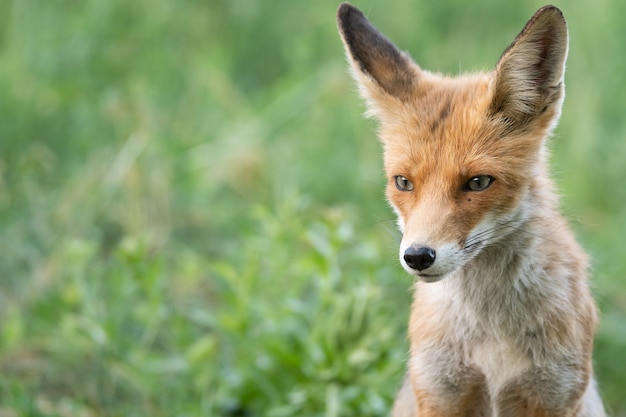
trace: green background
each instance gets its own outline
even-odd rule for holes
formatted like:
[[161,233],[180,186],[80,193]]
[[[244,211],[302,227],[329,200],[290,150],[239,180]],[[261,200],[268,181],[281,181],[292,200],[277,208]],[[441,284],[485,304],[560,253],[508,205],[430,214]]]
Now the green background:
[[[383,177],[374,123],[362,118],[363,107],[349,74],[335,24],[336,1],[166,0],[2,0],[0,12],[0,416],[385,416],[402,377],[407,352],[406,327],[411,281],[395,261],[399,235],[383,196]],[[571,43],[566,79],[567,95],[561,122],[552,141],[552,168],[562,193],[564,211],[593,259],[593,288],[602,313],[595,354],[596,372],[607,406],[614,416],[626,416],[626,209],[626,124],[625,1],[614,0],[566,2],[557,0],[570,25]],[[542,2],[505,2],[492,0],[392,1],[355,1],[379,28],[427,69],[454,74],[468,70],[489,69]]]

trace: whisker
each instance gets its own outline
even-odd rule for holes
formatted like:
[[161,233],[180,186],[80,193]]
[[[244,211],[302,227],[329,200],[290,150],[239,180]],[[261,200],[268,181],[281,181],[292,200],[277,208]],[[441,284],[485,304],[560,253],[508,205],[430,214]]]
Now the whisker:
[[[395,227],[396,223],[395,219],[390,218],[388,219],[382,219],[375,222],[374,224],[383,228],[393,240],[397,243],[399,243],[402,237],[402,235],[399,230]],[[389,226],[390,223],[392,223],[393,227]]]
[[547,238],[536,233],[531,232],[520,226],[528,223],[528,219],[514,219],[509,221],[497,223],[494,227],[476,234],[467,239],[463,248],[464,251],[472,251],[476,246],[480,246],[489,240],[494,238],[498,238],[499,233],[506,229],[510,229],[553,243],[557,243]]
[[529,231],[514,225],[508,224],[503,224],[502,223],[503,227],[507,227],[513,229],[517,231],[522,232],[535,237],[546,241],[552,243],[557,244],[557,242],[546,237]]
[[[524,230],[517,227],[524,221],[516,219],[510,221],[503,223],[496,223],[496,226],[476,234],[467,239],[464,246],[464,250],[468,250],[474,247],[482,244],[492,238],[499,236],[496,234],[506,228],[512,228],[518,230]],[[516,222],[518,225],[515,225]]]
[[486,230],[476,234],[472,236],[466,240],[466,244],[470,244],[477,240],[482,240],[483,237],[493,234],[496,231],[503,229],[506,225],[507,227],[507,223],[499,223],[494,227]]

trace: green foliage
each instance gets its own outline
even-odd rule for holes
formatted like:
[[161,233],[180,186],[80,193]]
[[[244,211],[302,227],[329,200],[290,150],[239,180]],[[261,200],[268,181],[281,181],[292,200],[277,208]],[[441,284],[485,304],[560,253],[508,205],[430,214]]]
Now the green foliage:
[[[56,1],[10,0],[0,2],[0,203],[0,416],[385,416],[402,377],[408,347],[405,335],[411,282],[397,265],[395,225],[383,200],[380,152],[372,124],[361,117],[362,108],[348,75],[333,16],[338,2],[154,0]],[[603,316],[595,356],[597,376],[612,415],[625,415],[626,284],[620,278],[626,274],[623,169],[626,152],[623,91],[623,3],[612,0],[591,4],[561,2],[572,33],[567,78],[568,92],[562,120],[553,141],[553,164],[564,195],[564,206],[594,260],[594,286]],[[359,4],[379,27],[427,68],[447,72],[491,66],[540,3],[400,1]]]
[[[388,401],[395,389],[393,383],[377,388],[376,380],[398,380],[402,374],[402,363],[407,351],[403,326],[406,309],[399,309],[389,289],[389,276],[396,276],[387,268],[380,268],[377,260],[381,255],[380,247],[373,242],[373,237],[356,236],[350,213],[344,209],[331,209],[319,212],[301,208],[301,200],[290,198],[270,212],[266,207],[256,207],[253,211],[258,222],[253,231],[242,237],[237,253],[244,264],[235,265],[219,262],[214,265],[221,296],[216,313],[212,318],[222,351],[218,358],[218,384],[228,407],[255,415],[289,416],[298,414],[335,416],[356,413],[364,415],[385,415]],[[390,323],[385,318],[397,314],[400,320]]]

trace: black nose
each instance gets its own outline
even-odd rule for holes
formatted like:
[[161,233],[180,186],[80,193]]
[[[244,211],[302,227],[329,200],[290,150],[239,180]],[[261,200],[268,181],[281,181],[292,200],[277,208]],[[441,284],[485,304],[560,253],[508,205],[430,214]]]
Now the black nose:
[[428,247],[416,247],[410,246],[405,252],[403,256],[406,263],[410,268],[420,271],[422,271],[430,267],[434,262],[436,258],[436,251]]

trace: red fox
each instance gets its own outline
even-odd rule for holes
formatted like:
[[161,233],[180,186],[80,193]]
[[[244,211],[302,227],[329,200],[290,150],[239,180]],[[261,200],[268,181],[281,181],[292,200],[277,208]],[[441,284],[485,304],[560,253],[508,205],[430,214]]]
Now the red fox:
[[337,9],[338,26],[354,76],[367,105],[368,115],[378,120],[387,178],[386,196],[397,217],[402,236],[399,253],[401,266],[417,280],[409,324],[410,355],[406,381],[396,398],[392,414],[397,417],[412,416],[605,416],[592,371],[592,350],[597,314],[586,277],[587,258],[558,210],[557,194],[547,169],[548,153],[546,143],[559,118],[564,97],[564,69],[568,48],[568,28],[560,10],[550,5],[539,9],[499,59],[494,71],[450,77],[424,70],[369,23],[361,11],[346,2]]

